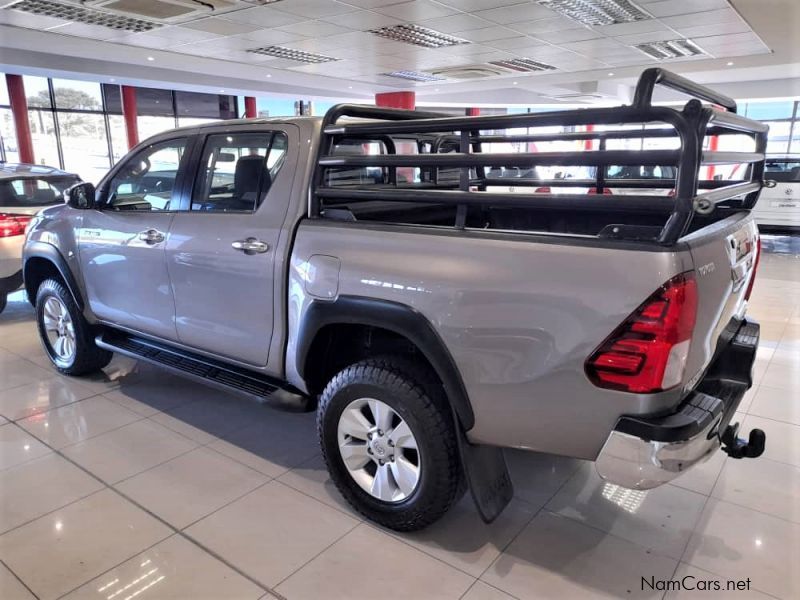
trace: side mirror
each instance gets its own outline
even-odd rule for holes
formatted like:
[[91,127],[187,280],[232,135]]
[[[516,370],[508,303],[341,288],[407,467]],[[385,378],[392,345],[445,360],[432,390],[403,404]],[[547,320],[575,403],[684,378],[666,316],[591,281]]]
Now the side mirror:
[[77,209],[92,209],[95,205],[95,188],[93,184],[84,182],[76,184],[67,189],[64,194],[67,206]]

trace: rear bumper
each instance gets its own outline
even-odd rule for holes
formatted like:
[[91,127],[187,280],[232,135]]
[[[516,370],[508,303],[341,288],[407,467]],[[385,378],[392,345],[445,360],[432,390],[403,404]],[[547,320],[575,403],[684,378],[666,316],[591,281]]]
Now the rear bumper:
[[671,481],[694,466],[707,460],[721,445],[721,439],[744,394],[752,385],[752,369],[758,344],[760,327],[754,321],[744,321],[733,336],[717,354],[703,379],[682,403],[677,412],[665,416],[651,417],[624,416],[620,418],[596,460],[597,471],[603,479],[630,489],[650,489]]

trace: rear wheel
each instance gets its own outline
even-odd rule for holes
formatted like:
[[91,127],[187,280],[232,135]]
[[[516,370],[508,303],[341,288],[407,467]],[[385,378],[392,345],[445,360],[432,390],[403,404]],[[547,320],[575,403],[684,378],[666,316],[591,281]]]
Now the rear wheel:
[[421,529],[439,519],[457,499],[461,492],[460,479],[461,472],[452,413],[443,396],[435,386],[427,385],[427,370],[397,357],[362,361],[345,368],[330,381],[322,396],[318,411],[318,429],[322,450],[332,479],[342,494],[354,508],[375,522],[397,531],[409,531]]
[[82,375],[97,371],[107,365],[112,357],[112,353],[98,347],[94,341],[94,332],[91,326],[84,318],[69,292],[61,282],[54,279],[47,279],[39,286],[36,297],[37,324],[44,349],[54,366],[61,372],[68,375]]

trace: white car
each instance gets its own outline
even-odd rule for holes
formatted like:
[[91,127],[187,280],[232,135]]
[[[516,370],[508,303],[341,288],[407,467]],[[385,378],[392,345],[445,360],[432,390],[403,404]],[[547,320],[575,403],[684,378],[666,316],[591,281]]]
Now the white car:
[[0,313],[6,307],[7,295],[19,289],[23,283],[21,258],[26,229],[33,216],[42,208],[63,202],[63,192],[71,186],[82,181],[77,175],[46,166],[22,164],[0,163]]
[[775,187],[765,187],[762,192],[753,212],[760,229],[785,229],[800,228],[800,156],[774,156],[766,158],[764,179],[776,181]]

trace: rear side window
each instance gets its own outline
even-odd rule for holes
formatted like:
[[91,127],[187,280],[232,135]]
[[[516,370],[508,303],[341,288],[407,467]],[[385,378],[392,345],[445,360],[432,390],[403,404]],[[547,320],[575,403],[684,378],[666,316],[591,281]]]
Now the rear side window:
[[256,133],[238,133],[209,135],[206,141],[201,164],[192,198],[191,211],[232,212],[252,212],[257,210],[268,194],[273,182],[284,162],[288,143],[286,135],[281,132],[260,132]]
[[765,167],[765,178],[774,180],[780,182],[800,182],[800,161],[785,161],[767,160]]
[[0,207],[28,207],[45,206],[63,203],[63,193],[66,189],[80,181],[77,177],[42,177],[40,178],[23,178],[4,180],[0,180]]

